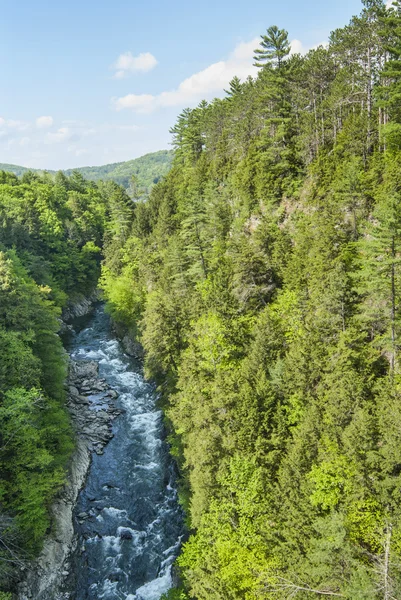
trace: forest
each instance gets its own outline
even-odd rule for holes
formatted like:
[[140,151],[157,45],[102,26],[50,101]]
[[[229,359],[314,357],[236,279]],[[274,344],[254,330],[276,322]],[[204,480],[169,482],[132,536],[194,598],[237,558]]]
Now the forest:
[[59,336],[61,310],[67,302],[90,294],[96,286],[100,271],[101,248],[104,238],[118,234],[118,218],[113,219],[113,214],[121,214],[120,205],[133,204],[125,191],[113,182],[98,184],[84,180],[80,172],[67,177],[61,172],[55,176],[26,173],[20,178],[13,174],[0,171],[0,504],[0,589],[9,590],[25,564],[40,551],[44,536],[50,527],[49,510],[52,499],[64,482],[67,464],[74,446],[74,438],[65,404],[66,394],[64,386],[67,370],[67,356]]
[[[172,150],[162,150],[157,152],[147,154],[138,158],[124,162],[108,164],[96,167],[82,167],[75,169],[67,169],[63,171],[65,175],[70,176],[75,172],[79,173],[86,179],[94,181],[113,181],[124,187],[133,198],[146,196],[151,189],[161,178],[167,174],[171,167],[173,152]],[[16,165],[0,163],[0,170],[13,173],[19,176],[29,172],[35,172],[39,174],[47,173],[55,176],[56,172],[50,170],[46,171],[37,170],[33,170]]]
[[401,598],[401,2],[387,8],[381,0],[364,0],[361,14],[331,34],[328,46],[293,55],[286,30],[269,26],[254,53],[259,76],[242,81],[234,77],[225,96],[183,111],[171,131],[175,153],[171,170],[145,198],[134,203],[116,182],[88,182],[80,175],[0,174],[0,451],[0,566],[3,586],[22,554],[35,555],[49,526],[47,508],[61,483],[73,442],[64,406],[65,355],[57,334],[60,309],[73,295],[89,293],[99,282],[112,317],[145,347],[145,375],[158,385],[170,447],[180,472],[180,499],[186,513],[188,536],[176,565],[181,585],[167,594],[169,600],[308,599],[321,597],[372,600]]
[[387,9],[380,0],[364,0],[362,12],[345,27],[332,32],[328,46],[316,48],[304,56],[291,54],[287,31],[269,26],[254,54],[259,77],[242,82],[234,77],[225,97],[182,112],[172,130],[175,154],[172,170],[145,202],[137,203],[129,226],[106,245],[101,284],[114,318],[125,323],[144,345],[146,374],[158,383],[170,433],[171,449],[181,469],[181,495],[190,535],[177,562],[184,587],[170,593],[170,598],[229,599],[342,597],[357,600],[401,598],[401,381],[400,377],[401,285],[401,3]]

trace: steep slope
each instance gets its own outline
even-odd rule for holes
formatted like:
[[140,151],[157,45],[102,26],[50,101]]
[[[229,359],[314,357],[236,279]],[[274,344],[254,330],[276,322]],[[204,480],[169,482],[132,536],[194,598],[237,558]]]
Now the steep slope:
[[305,57],[291,56],[287,32],[269,27],[258,61],[262,65],[256,80],[232,81],[227,97],[182,112],[174,129],[175,159],[168,177],[154,188],[147,202],[136,204],[131,235],[124,241],[121,236],[107,247],[102,281],[112,313],[138,333],[146,350],[145,369],[158,383],[171,428],[170,441],[182,471],[182,495],[192,533],[179,559],[185,590],[170,593],[170,598],[206,600],[312,599],[323,596],[365,600],[401,598],[401,459],[400,442],[401,396],[401,115],[399,102],[401,85],[401,6],[387,14],[382,1],[364,2],[365,10],[346,27],[332,33],[329,46],[311,51]]

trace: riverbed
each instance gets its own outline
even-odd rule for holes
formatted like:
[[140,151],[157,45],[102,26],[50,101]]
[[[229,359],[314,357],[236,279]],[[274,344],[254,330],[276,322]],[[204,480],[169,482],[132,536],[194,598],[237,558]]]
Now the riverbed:
[[[179,551],[183,533],[183,516],[177,498],[175,466],[168,452],[163,424],[162,413],[159,409],[157,394],[153,386],[143,378],[141,363],[125,355],[119,341],[113,336],[109,319],[100,304],[84,329],[73,335],[68,348],[72,359],[77,361],[88,359],[98,361],[99,374],[118,394],[115,404],[123,413],[114,421],[112,438],[101,455],[94,454],[86,484],[79,496],[74,513],[74,526],[78,541],[77,550],[73,559],[74,575],[69,592],[73,600],[158,600],[173,584],[172,565]],[[104,410],[102,395],[94,393],[88,396],[92,410]]]

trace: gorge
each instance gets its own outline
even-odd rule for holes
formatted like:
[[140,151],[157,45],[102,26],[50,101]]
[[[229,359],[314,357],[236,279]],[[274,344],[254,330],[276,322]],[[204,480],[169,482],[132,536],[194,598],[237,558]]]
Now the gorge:
[[[174,153],[171,168],[146,196],[134,199],[114,181],[87,181],[80,172],[0,174],[0,600],[10,600],[56,524],[51,512],[81,442],[86,463],[90,443],[93,462],[77,501],[71,499],[76,546],[64,569],[61,593],[78,599],[165,600],[310,600],[322,596],[352,600],[389,600],[401,597],[401,224],[401,2],[389,7],[380,0],[364,0],[361,13],[330,35],[329,42],[302,54],[293,53],[287,31],[270,25],[255,50],[256,77],[232,78],[224,96],[182,111],[171,131]],[[72,378],[66,390],[68,360],[59,337],[61,311],[98,288],[105,304],[71,341]],[[109,329],[108,318],[123,339],[143,354],[143,371],[125,353]],[[81,422],[83,438],[75,437],[67,409]]]

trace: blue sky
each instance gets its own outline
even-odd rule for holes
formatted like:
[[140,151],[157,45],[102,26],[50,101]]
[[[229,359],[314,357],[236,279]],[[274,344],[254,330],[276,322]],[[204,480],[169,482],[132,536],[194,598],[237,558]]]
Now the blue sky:
[[0,42],[0,161],[32,167],[55,169],[107,163],[128,160],[148,152],[169,147],[169,129],[184,106],[194,106],[204,97],[208,99],[222,95],[227,83],[235,73],[243,77],[252,74],[252,52],[256,40],[271,24],[286,28],[296,50],[303,51],[327,40],[330,31],[347,23],[352,15],[361,12],[360,0],[292,0],[256,2],[240,0],[167,1],[155,0],[73,0],[65,1],[35,0],[15,0],[1,3]]

